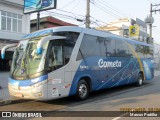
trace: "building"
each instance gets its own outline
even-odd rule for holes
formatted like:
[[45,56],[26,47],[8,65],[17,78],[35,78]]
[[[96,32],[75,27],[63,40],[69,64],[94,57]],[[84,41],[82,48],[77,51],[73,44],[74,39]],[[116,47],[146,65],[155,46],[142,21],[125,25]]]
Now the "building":
[[113,22],[108,23],[106,26],[104,26],[97,28],[97,29],[110,31],[111,33],[125,37],[134,39],[140,41],[146,42],[149,43],[153,43],[153,41],[148,41],[150,40],[149,38],[149,34],[147,34],[147,26],[144,21],[141,20],[137,18],[136,19],[126,18],[122,18],[124,19],[119,19]]
[[[23,7],[24,1],[22,0],[0,0],[0,49],[1,51],[2,47],[8,44],[14,43],[19,41],[24,35],[30,33],[30,16],[28,15],[24,15],[23,12]],[[9,60],[13,59],[12,58],[13,51],[9,50],[11,51],[7,51],[6,57],[5,60],[2,60],[0,56],[0,70],[10,69],[9,68]]]
[[154,43],[154,58],[155,68],[160,70],[160,44],[156,43]]
[[[49,16],[41,18],[40,19],[40,29],[50,28],[50,27],[65,26],[77,26],[74,24],[68,23],[53,17]],[[31,32],[36,31],[37,25],[37,19],[33,19],[35,20],[31,20]]]

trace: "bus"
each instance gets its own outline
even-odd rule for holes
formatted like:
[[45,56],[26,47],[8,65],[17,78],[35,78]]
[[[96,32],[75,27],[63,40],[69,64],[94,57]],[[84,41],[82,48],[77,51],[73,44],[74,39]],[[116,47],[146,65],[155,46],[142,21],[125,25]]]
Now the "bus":
[[92,91],[96,91],[108,88],[134,83],[138,86],[142,86],[145,81],[150,80],[154,77],[153,45],[147,43],[125,38],[103,31],[93,29],[89,29],[83,28],[76,26],[66,26],[64,27],[58,27],[45,29],[31,33],[23,37],[23,39],[17,44],[11,44],[6,46],[2,49],[1,54],[2,58],[6,57],[5,56],[5,52],[8,48],[15,47],[9,78],[8,86],[10,95],[14,97],[23,99],[44,100],[50,100],[70,96],[75,96],[78,100],[83,100],[89,97],[89,95]]

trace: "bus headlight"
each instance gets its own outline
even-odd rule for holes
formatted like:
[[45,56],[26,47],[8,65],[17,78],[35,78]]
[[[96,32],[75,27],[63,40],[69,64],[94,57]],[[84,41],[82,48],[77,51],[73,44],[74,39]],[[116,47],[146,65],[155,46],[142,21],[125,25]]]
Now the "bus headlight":
[[35,88],[40,86],[40,82],[36,83],[32,85],[30,86],[34,88]]
[[39,91],[41,92],[34,93],[32,94],[36,97],[42,97],[42,91]]
[[36,88],[45,84],[46,82],[47,84],[47,80],[43,80],[45,81],[34,83],[36,84],[31,85],[31,87]]

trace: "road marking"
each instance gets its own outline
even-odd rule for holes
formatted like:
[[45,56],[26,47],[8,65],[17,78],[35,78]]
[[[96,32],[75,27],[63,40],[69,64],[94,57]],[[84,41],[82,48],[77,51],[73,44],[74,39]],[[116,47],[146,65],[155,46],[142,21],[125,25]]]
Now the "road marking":
[[123,117],[129,113],[125,113],[120,116],[112,119],[113,120],[117,120]]
[[[117,120],[123,117],[128,114],[128,113],[129,112],[125,113],[118,117],[111,119],[113,120]],[[133,110],[139,107],[137,107],[133,109],[130,111],[135,111]]]

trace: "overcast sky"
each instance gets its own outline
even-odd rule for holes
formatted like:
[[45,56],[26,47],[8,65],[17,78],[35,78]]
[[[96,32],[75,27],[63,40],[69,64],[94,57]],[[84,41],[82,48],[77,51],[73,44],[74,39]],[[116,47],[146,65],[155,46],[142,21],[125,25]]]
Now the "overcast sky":
[[[150,9],[150,5],[151,3],[155,4],[160,4],[160,1],[158,0],[91,0],[91,13],[92,19],[91,17],[92,23],[91,27],[92,26],[98,26],[103,25],[106,23],[110,22],[119,18],[127,18],[125,17],[132,18],[136,18],[136,17],[142,20],[144,20],[149,14]],[[84,16],[86,15],[86,0],[57,0],[57,10],[49,10],[53,12],[54,13],[46,12],[41,12],[41,16],[50,15],[51,15],[54,17],[56,17],[65,21],[68,22],[74,23],[80,26],[84,27],[84,22],[80,22],[76,21],[76,18],[85,20]],[[155,27],[153,27],[153,36],[155,40],[156,43],[160,43],[160,12],[155,13],[157,14],[153,13],[154,21],[155,21],[153,25],[153,26],[157,26]],[[31,16],[32,20],[34,18],[36,18],[36,14],[32,14]],[[58,15],[60,14],[66,15],[67,16]],[[66,11],[70,12],[72,13],[63,12]],[[160,9],[160,5],[159,7],[156,9]],[[64,10],[65,11],[60,11],[60,10]]]

